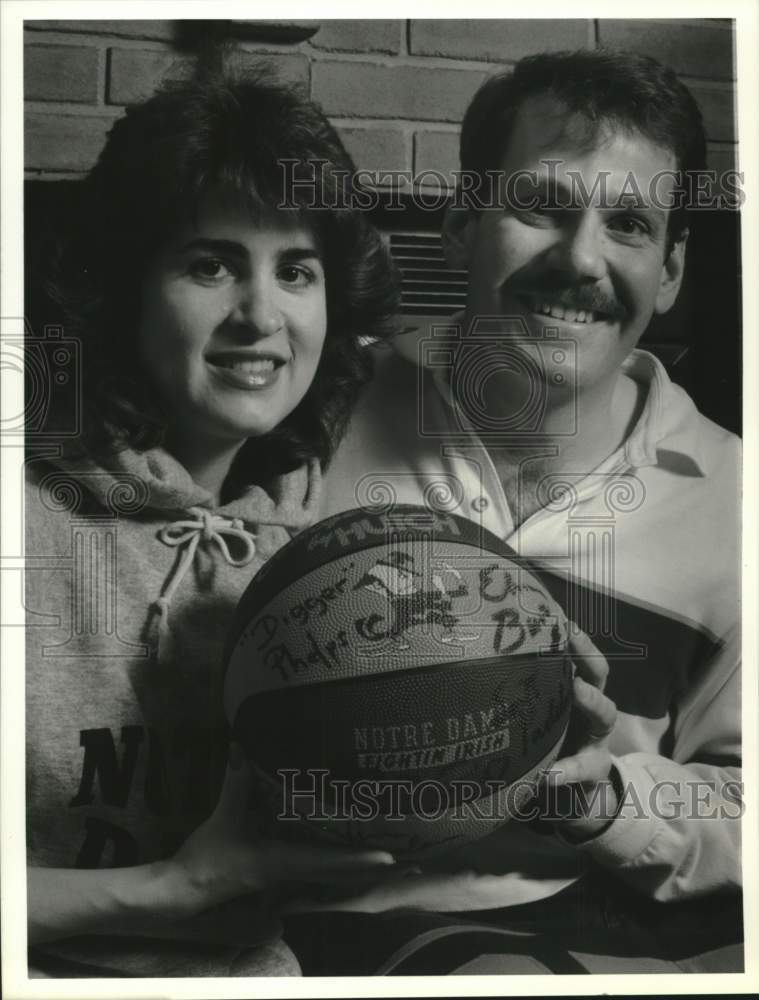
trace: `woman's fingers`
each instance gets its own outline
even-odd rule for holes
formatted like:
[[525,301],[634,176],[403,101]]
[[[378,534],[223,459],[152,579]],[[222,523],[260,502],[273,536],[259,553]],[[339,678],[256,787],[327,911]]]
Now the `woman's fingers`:
[[382,871],[395,864],[395,859],[389,852],[376,850],[359,850],[346,847],[305,843],[301,844],[273,840],[267,842],[265,847],[266,863],[273,881],[321,881],[332,876],[350,873]]
[[251,791],[251,778],[249,768],[242,748],[237,743],[232,743],[229,748],[227,765],[218,800],[213,814],[218,818],[234,824],[242,824],[249,802]]

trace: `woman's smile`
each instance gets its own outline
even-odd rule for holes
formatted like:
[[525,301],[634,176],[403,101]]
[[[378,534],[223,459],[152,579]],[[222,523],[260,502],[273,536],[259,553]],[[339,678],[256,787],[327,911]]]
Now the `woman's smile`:
[[267,388],[275,382],[282,367],[289,361],[270,354],[230,353],[213,354],[206,359],[209,366],[217,377],[232,387],[244,390],[255,390]]

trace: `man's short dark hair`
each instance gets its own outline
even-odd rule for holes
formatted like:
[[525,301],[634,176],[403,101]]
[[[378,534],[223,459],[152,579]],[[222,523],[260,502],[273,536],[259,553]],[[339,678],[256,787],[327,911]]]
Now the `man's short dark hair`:
[[651,57],[628,52],[599,49],[543,53],[524,58],[511,71],[489,78],[477,92],[466,113],[462,126],[460,145],[461,170],[483,177],[486,171],[498,171],[505,153],[517,113],[527,98],[546,95],[555,97],[570,113],[579,113],[594,126],[606,125],[639,132],[655,144],[673,152],[681,179],[680,187],[685,193],[683,207],[675,207],[670,214],[669,235],[671,242],[681,237],[687,224],[687,177],[706,168],[706,141],[701,113],[691,93],[672,70]]

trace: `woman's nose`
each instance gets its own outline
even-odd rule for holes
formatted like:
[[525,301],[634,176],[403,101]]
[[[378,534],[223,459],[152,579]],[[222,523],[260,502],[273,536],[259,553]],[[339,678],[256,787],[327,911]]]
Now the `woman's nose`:
[[241,281],[237,284],[237,295],[233,311],[234,320],[245,327],[257,336],[270,336],[283,327],[284,319],[278,301],[277,289],[274,283],[260,277],[252,277],[247,280]]

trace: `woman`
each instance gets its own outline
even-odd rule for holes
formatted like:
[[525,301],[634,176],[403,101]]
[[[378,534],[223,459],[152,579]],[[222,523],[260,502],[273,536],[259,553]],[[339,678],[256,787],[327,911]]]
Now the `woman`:
[[42,975],[151,975],[298,974],[266,905],[266,889],[287,880],[318,880],[393,863],[387,854],[271,843],[246,833],[247,773],[234,749],[229,757],[221,708],[221,653],[227,622],[240,595],[262,562],[312,519],[319,495],[320,463],[327,462],[361,383],[368,375],[358,338],[387,336],[395,308],[395,280],[377,235],[353,206],[353,165],[329,123],[314,105],[262,75],[236,80],[202,75],[167,87],[117,122],[87,183],[84,220],[54,285],[81,342],[84,431],[53,458],[30,459],[27,510],[29,565],[48,566],[28,572],[27,721],[30,964]]

